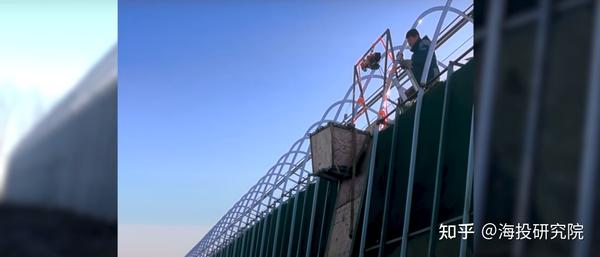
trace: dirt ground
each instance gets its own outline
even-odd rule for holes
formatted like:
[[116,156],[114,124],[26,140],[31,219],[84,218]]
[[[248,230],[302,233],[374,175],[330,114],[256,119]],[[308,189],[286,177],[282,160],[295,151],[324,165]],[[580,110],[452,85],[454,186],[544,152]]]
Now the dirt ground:
[[60,211],[44,209],[4,205],[0,205],[0,256],[5,257],[106,257],[117,256],[117,225],[113,223],[106,223]]

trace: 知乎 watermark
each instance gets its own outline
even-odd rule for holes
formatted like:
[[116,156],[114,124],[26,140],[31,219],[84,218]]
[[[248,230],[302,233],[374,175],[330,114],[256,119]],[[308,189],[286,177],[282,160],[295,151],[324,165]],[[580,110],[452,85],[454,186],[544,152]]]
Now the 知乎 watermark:
[[[578,223],[557,224],[539,224],[519,223],[515,224],[501,223],[487,223],[482,226],[481,233],[482,238],[488,240],[496,239],[505,240],[584,240],[584,226]],[[461,239],[468,239],[469,235],[474,234],[474,228],[473,223],[467,223],[463,224],[440,224],[439,229],[440,240],[454,239],[458,237]]]

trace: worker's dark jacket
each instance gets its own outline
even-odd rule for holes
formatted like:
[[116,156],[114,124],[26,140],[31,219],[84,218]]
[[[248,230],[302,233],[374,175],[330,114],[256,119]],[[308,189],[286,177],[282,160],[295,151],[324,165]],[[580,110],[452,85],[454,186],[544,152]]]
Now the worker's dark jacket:
[[[419,84],[421,81],[423,70],[431,42],[427,36],[425,37],[416,42],[410,49],[413,53],[411,58],[412,64],[413,73]],[[439,74],[439,69],[437,65],[437,58],[434,52],[431,62],[427,79],[427,82],[431,80]]]

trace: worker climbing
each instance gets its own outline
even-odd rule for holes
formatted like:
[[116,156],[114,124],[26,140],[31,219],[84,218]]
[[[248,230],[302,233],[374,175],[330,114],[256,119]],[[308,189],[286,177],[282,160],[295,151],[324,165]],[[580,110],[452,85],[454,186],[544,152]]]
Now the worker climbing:
[[[413,28],[406,33],[406,40],[410,47],[410,51],[413,53],[410,60],[404,60],[403,57],[402,52],[398,53],[401,68],[406,69],[412,71],[416,80],[421,84],[421,80],[431,41],[427,36],[421,39],[419,32]],[[435,80],[435,81],[439,80],[438,76],[440,72],[437,63],[437,59],[435,53],[433,53],[431,63],[427,76],[427,81]]]

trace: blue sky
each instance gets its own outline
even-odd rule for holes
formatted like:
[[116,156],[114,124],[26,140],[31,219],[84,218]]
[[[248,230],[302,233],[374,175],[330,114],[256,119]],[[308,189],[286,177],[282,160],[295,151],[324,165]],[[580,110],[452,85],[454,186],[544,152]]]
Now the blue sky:
[[[395,46],[401,44],[405,33],[420,13],[434,5],[443,5],[446,1],[378,1],[374,3],[314,2],[285,2],[257,1],[250,3],[240,1],[194,3],[187,1],[145,3],[138,1],[121,1],[119,7],[119,224],[183,225],[211,227],[248,190],[305,131],[310,124],[319,119],[328,106],[341,98],[352,82],[352,66],[376,38],[387,28],[391,29]],[[432,36],[438,14],[423,20],[421,33]],[[454,1],[453,6],[461,9],[469,5],[471,1]],[[472,30],[462,36],[465,41]],[[438,60],[446,56],[438,52]]]

